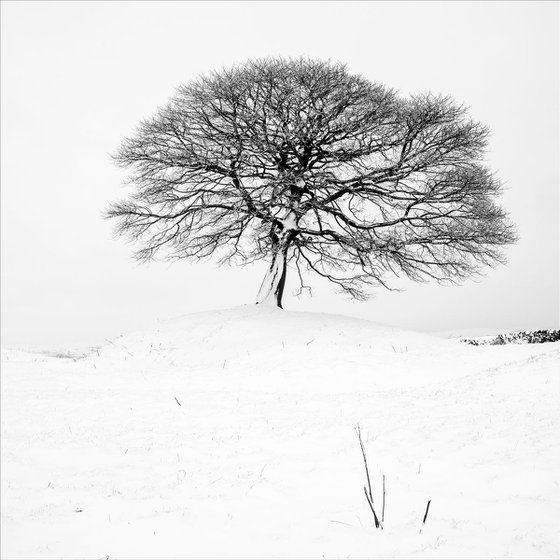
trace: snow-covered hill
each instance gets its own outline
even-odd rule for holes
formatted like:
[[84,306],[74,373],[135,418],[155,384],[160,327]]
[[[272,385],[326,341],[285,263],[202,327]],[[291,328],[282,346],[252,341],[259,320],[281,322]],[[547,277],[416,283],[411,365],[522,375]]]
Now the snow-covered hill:
[[[2,558],[260,558],[264,557],[357,558],[555,558],[559,556],[560,482],[560,343],[477,347],[341,316],[297,313],[252,305],[234,309],[192,315],[159,324],[154,330],[123,336],[79,360],[5,349],[2,362]],[[376,530],[363,491],[366,478],[355,427],[360,423],[378,512],[381,506],[381,479],[385,474],[387,494],[384,531]],[[428,499],[431,508],[423,532],[419,533]]]

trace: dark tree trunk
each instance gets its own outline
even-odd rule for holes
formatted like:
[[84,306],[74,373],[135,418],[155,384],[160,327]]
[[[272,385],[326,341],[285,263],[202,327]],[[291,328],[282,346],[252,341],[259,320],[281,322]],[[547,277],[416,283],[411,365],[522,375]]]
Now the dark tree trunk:
[[290,245],[296,234],[291,230],[274,233],[272,260],[263,280],[256,299],[256,304],[272,304],[282,309],[282,298],[285,285],[287,268],[288,252]]
[[265,275],[256,299],[256,304],[274,304],[282,309],[282,298],[285,284],[286,272],[286,251],[282,251],[279,247],[279,250],[273,255],[271,263]]

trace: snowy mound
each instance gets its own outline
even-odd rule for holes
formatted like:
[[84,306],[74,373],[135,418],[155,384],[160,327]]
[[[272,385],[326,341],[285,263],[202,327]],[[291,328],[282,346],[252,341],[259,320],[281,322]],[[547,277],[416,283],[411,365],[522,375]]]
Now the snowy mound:
[[[153,330],[122,336],[82,359],[45,357],[12,350],[2,354],[2,557],[17,558],[401,558],[515,557],[556,558],[559,553],[560,484],[558,480],[560,344],[474,346],[340,316],[298,313],[255,305],[228,310],[196,314],[161,323]],[[365,471],[355,427],[360,423],[377,512],[381,512],[383,474],[386,482],[386,508],[383,531],[375,529],[372,514],[364,495]],[[429,499],[432,503],[424,527],[421,522]]]
[[276,391],[286,385],[312,388],[316,391],[373,389],[421,385],[440,380],[448,380],[472,371],[472,364],[455,360],[458,352],[471,353],[475,362],[480,352],[470,350],[458,341],[447,341],[428,335],[375,324],[370,321],[335,315],[285,311],[271,306],[249,305],[231,309],[188,315],[159,323],[155,329],[119,337],[98,351],[99,358],[105,362],[111,362],[131,371],[154,369],[162,372],[169,368],[182,371],[185,376],[202,375],[208,379],[216,375],[218,384],[241,379],[249,380],[252,386]]
[[155,342],[170,351],[176,357],[204,358],[212,348],[232,358],[250,350],[257,354],[266,353],[270,355],[277,353],[287,356],[291,353],[319,347],[324,351],[335,345],[338,352],[350,349],[355,352],[361,348],[373,350],[377,353],[395,352],[394,344],[407,343],[412,348],[420,348],[433,343],[441,344],[427,335],[374,324],[369,321],[342,316],[288,311],[265,305],[248,305],[236,308],[188,315],[160,322],[155,329],[142,333],[137,333],[120,338],[104,349],[110,352],[132,346],[144,352],[153,348]]

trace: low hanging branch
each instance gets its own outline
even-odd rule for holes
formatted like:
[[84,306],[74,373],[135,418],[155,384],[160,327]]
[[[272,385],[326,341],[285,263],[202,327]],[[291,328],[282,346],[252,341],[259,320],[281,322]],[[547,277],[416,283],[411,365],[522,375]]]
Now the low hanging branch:
[[213,256],[221,263],[245,263],[268,258],[269,265],[256,301],[281,306],[288,262],[294,262],[303,289],[303,273],[310,272],[327,279],[353,298],[367,298],[369,286],[388,286],[387,275],[403,275],[415,280],[457,281],[478,272],[482,266],[505,262],[500,248],[516,239],[505,212],[494,202],[500,191],[500,183],[482,163],[489,130],[468,117],[467,109],[447,97],[425,94],[405,98],[384,86],[348,72],[344,65],[302,58],[288,59],[259,59],[205,76],[179,88],[170,101],[123,142],[113,159],[128,170],[134,192],[127,200],[111,205],[106,216],[115,220],[117,232],[142,245],[136,256],[147,261],[161,253],[172,259],[201,259]]

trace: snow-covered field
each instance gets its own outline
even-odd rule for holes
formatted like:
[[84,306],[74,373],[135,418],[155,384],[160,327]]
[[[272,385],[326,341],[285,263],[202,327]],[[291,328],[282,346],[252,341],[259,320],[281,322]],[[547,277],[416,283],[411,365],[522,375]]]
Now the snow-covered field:
[[[2,558],[264,558],[557,558],[560,554],[560,343],[479,347],[339,316],[298,313],[251,305],[235,309],[197,314],[162,323],[152,331],[123,336],[81,359],[59,358],[7,349],[2,358]],[[381,512],[382,474],[386,479],[386,505],[384,531],[376,530],[363,491],[365,472],[355,427],[360,424],[371,475],[376,509]],[[432,502],[423,532],[419,532],[428,499]]]

